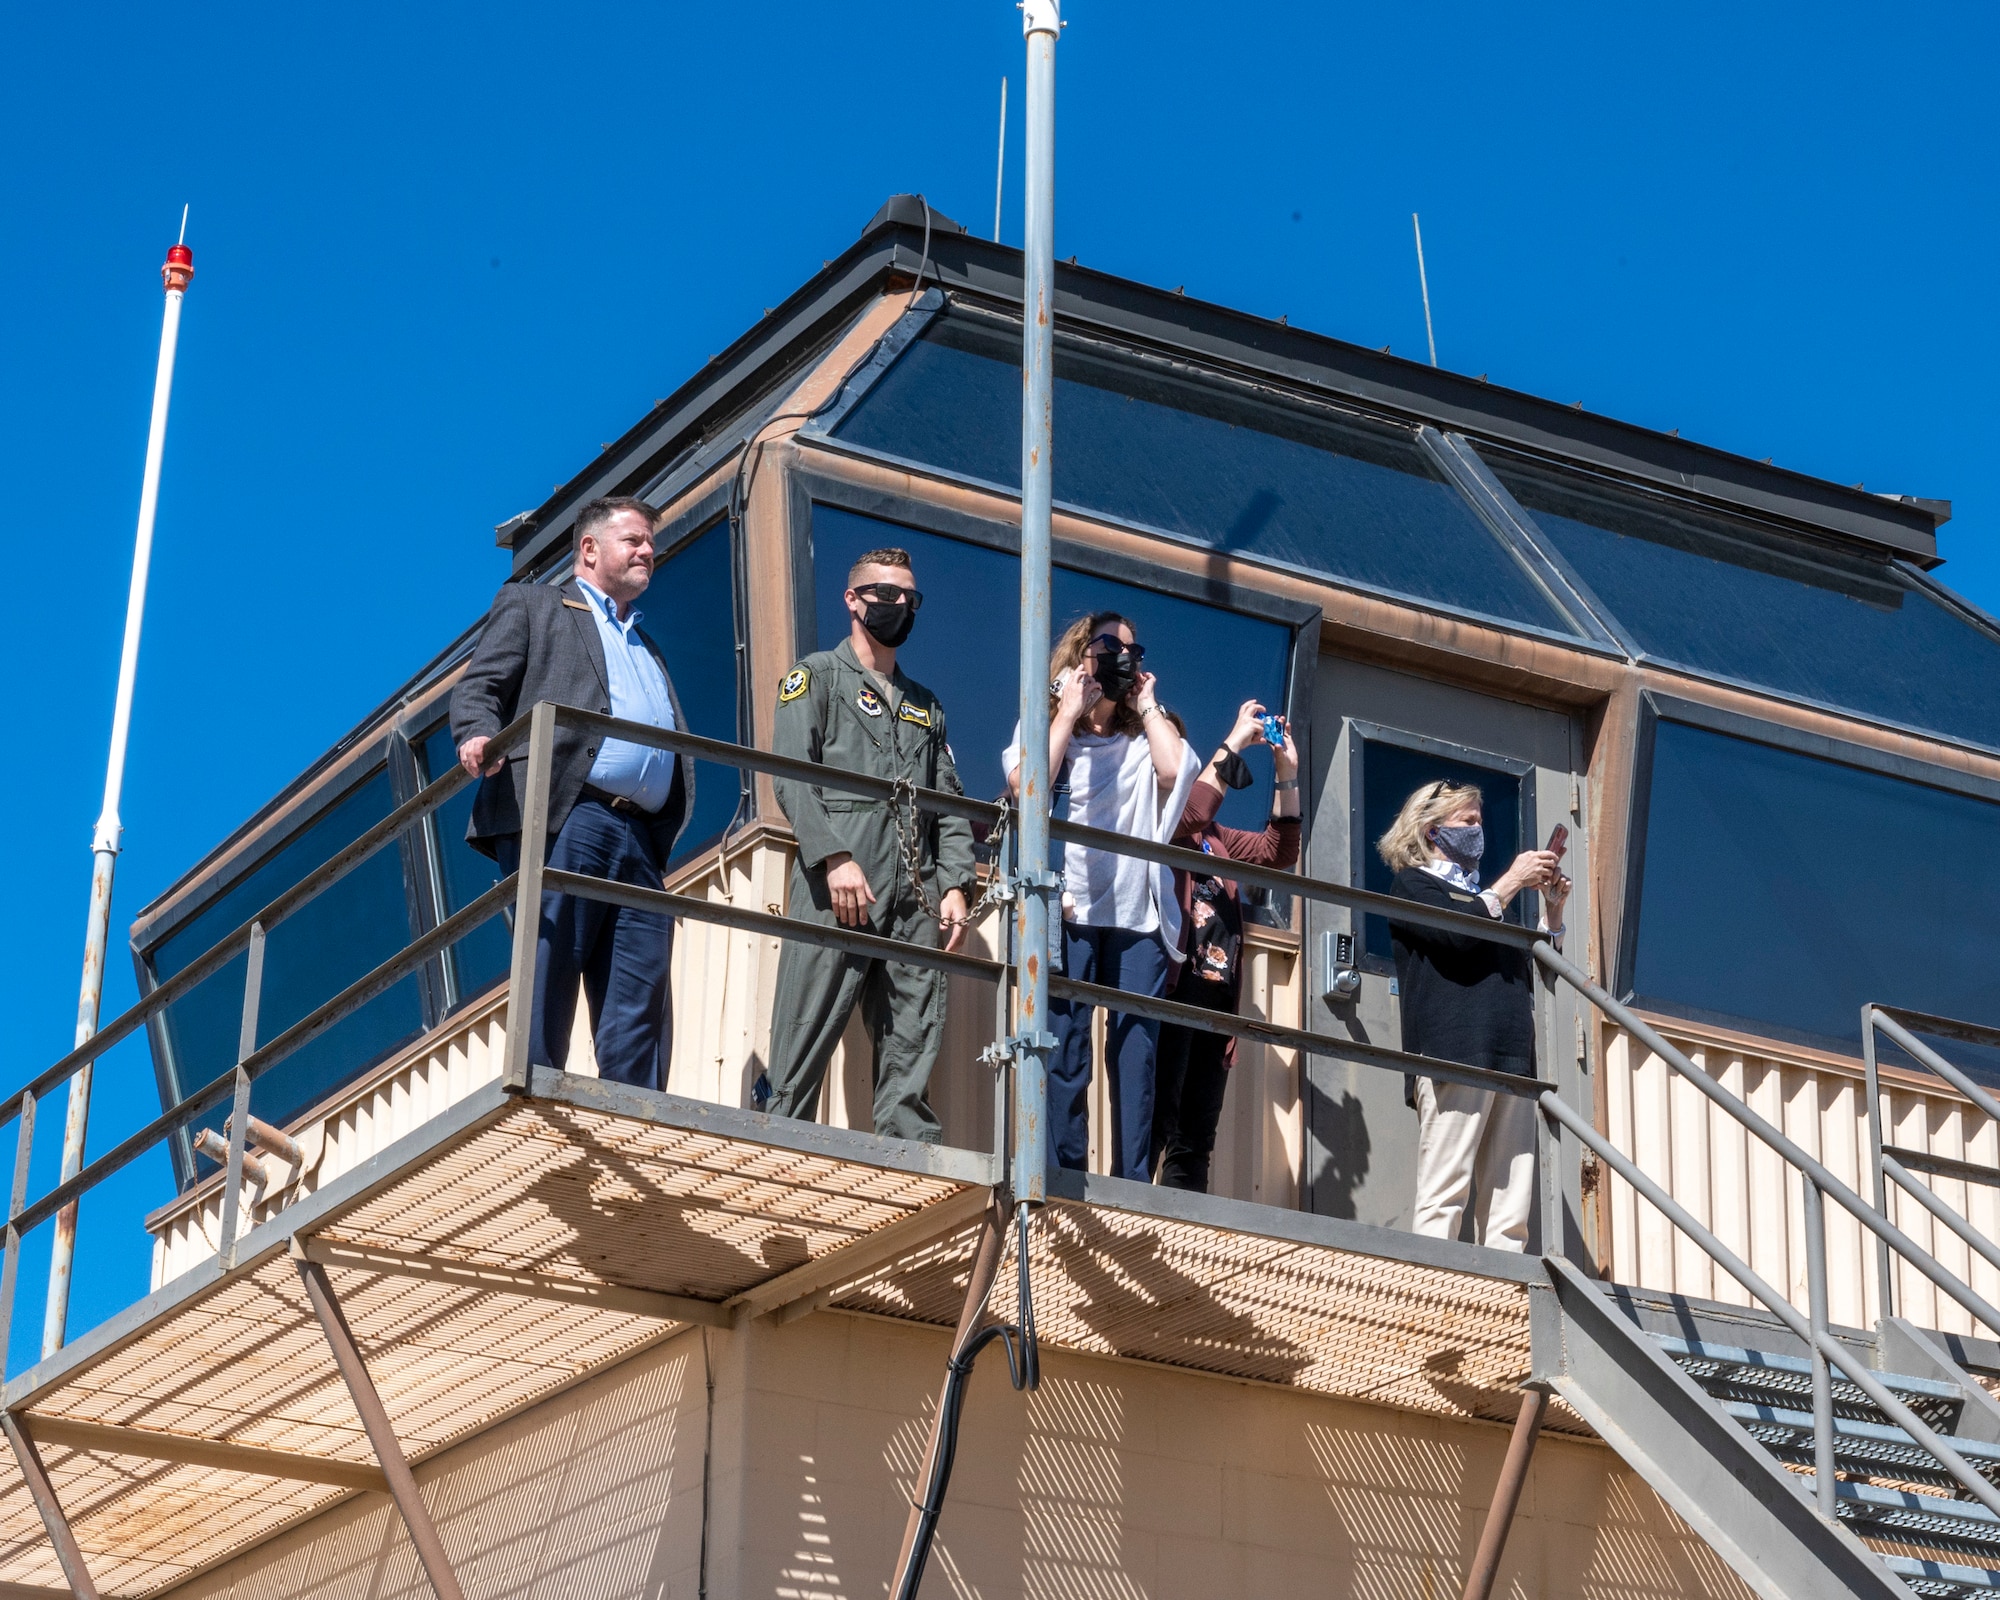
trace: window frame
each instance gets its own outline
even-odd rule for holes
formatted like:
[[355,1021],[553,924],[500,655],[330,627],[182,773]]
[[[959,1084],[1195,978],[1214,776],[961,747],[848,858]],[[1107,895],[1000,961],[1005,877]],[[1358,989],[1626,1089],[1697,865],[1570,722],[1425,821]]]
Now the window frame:
[[[289,846],[320,819],[356,793],[381,770],[389,779],[393,806],[407,799],[394,751],[402,733],[399,721],[356,743],[323,770],[313,788],[267,833],[255,854],[230,854],[219,848],[195,888],[144,929],[143,941],[131,941],[136,982],[142,1000],[160,986],[153,955],[163,943]],[[163,1111],[192,1091],[182,1086],[164,1009],[147,1018],[146,1030],[156,1087]],[[183,1126],[166,1141],[178,1189],[184,1191],[198,1180],[189,1128]],[[408,836],[380,847],[377,854],[392,852],[398,862],[406,920],[416,907]],[[438,1025],[430,1013],[434,981],[427,968],[417,972],[421,1025],[419,1039]],[[423,721],[448,694],[431,693],[422,701]],[[376,1064],[370,1061],[357,1070],[357,1076]],[[404,1049],[407,1039],[391,1050]]]
[[[1292,720],[1299,739],[1302,770],[1310,763],[1310,719],[1299,723],[1297,710],[1310,707],[1319,654],[1322,607],[1220,579],[1187,573],[1073,539],[1054,537],[1051,542],[1051,565],[1102,576],[1132,587],[1277,624],[1289,630],[1285,715]],[[794,600],[795,656],[823,647],[818,641],[811,528],[813,506],[819,504],[905,526],[921,533],[985,547],[1019,559],[1021,539],[1019,526],[871,487],[800,465],[788,473],[787,517]]]
[[1676,496],[1598,471],[1583,464],[1489,441],[1465,440],[1508,507],[1522,520],[1524,534],[1620,641],[1633,663],[1702,683],[1733,689],[1776,703],[1821,713],[1849,722],[1987,756],[2000,756],[2000,743],[1987,744],[1969,736],[1897,720],[1840,703],[1810,697],[1774,685],[1701,667],[1644,648],[1614,611],[1601,600],[1525,508],[1501,484],[1482,452],[1490,451],[1505,464],[1514,461],[1529,470],[1577,478],[1606,495],[1629,499],[1642,512],[1658,516],[1685,515],[1719,518],[1739,524],[1754,538],[1768,539],[1783,552],[1786,545],[1803,547],[1807,556],[1820,547],[1841,558],[1879,560],[1889,585],[1900,585],[2000,646],[2000,622],[1904,558],[1885,550],[1863,550],[1822,530],[1795,527],[1761,518],[1736,505],[1713,505],[1693,496]]
[[[1625,652],[1608,632],[1584,621],[1593,611],[1581,595],[1552,592],[1564,571],[1537,542],[1522,551],[1518,535],[1499,522],[1421,435],[1434,425],[1379,412],[1329,397],[1298,392],[1263,374],[1256,380],[1180,356],[1171,360],[1102,335],[1058,326],[1057,341],[1121,362],[1149,366],[1243,394],[1248,399],[1408,433],[1413,445],[1506,558],[1523,570],[1530,582],[1578,631],[1573,633],[1471,609],[1256,554],[1226,551],[1231,561],[1436,614],[1547,641],[1592,654],[1623,659]],[[929,478],[965,485],[1019,503],[1018,488],[836,437],[838,427],[933,321],[946,312],[1018,329],[1020,321],[965,300],[940,296],[937,306],[919,304],[897,321],[878,346],[880,356],[848,379],[836,404],[802,424],[797,439],[819,448]],[[1215,546],[1096,507],[1056,499],[1054,511],[1213,556]]]
[[[1349,884],[1356,888],[1365,887],[1368,858],[1373,848],[1366,829],[1366,745],[1372,741],[1503,773],[1516,779],[1519,787],[1519,820],[1522,840],[1541,838],[1536,802],[1536,763],[1531,759],[1505,755],[1388,724],[1352,717],[1344,719],[1349,745],[1347,759],[1349,858]],[[1367,953],[1364,914],[1356,913],[1352,919],[1357,937],[1356,963],[1365,971],[1394,977],[1394,963]],[[1535,905],[1532,894],[1522,901],[1523,917]]]
[[[1935,765],[1905,754],[1883,750],[1649,688],[1641,689],[1626,821],[1626,845],[1620,919],[1615,954],[1613,991],[1624,1004],[1642,1005],[1634,991],[1652,791],[1655,739],[1660,722],[1672,722],[1809,757],[2000,805],[2000,780]],[[1746,1018],[1739,1021],[1743,1031],[1784,1042],[1789,1036],[1771,1023]]]

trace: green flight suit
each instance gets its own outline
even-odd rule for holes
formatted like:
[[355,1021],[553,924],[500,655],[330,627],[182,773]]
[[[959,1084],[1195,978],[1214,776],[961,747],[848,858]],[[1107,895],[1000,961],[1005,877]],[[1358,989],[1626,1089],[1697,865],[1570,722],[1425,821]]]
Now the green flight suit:
[[[772,1114],[814,1118],[827,1065],[858,999],[875,1050],[874,1127],[879,1134],[936,1143],[942,1134],[925,1094],[942,1042],[947,980],[942,972],[787,941],[780,952],[769,1065]],[[835,649],[809,655],[781,680],[773,752],[955,794],[964,793],[948,746],[943,708],[932,693],[896,669],[886,696],[845,640]],[[779,779],[776,791],[799,845],[789,884],[789,916],[838,927],[826,883],[826,858],[846,851],[863,870],[876,899],[861,930],[938,947],[940,926],[920,907],[889,800]],[[974,895],[973,837],[966,819],[917,814],[922,876],[933,907],[954,887]]]

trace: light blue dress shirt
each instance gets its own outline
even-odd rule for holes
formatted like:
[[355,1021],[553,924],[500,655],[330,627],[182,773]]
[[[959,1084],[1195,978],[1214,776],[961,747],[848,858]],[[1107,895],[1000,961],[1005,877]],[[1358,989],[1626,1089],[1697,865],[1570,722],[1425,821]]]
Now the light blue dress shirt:
[[[677,727],[665,674],[639,634],[638,626],[643,614],[636,610],[621,620],[614,602],[588,582],[580,579],[576,585],[589,602],[603,648],[612,716],[671,730]],[[647,813],[657,812],[669,797],[674,771],[674,752],[607,737],[602,741],[587,780],[593,787],[630,800]]]

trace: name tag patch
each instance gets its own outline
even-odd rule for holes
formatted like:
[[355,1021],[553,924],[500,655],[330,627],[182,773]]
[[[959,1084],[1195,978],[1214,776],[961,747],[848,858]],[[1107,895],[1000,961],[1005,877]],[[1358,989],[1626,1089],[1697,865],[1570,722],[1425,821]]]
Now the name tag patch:
[[933,722],[928,708],[905,701],[900,708],[898,714],[900,720],[928,728]]
[[810,676],[808,669],[801,666],[793,668],[782,680],[778,697],[780,703],[787,703],[798,698],[804,694],[809,686]]
[[857,698],[857,704],[864,713],[872,717],[880,717],[883,713],[883,705],[878,695],[871,688],[862,688]]

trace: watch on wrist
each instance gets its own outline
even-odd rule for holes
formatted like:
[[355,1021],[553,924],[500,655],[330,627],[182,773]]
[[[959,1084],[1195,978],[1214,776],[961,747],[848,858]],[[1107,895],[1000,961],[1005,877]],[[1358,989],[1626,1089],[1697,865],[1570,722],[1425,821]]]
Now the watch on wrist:
[[1273,785],[1274,792],[1296,791],[1299,787],[1299,780],[1294,777],[1292,778],[1276,780]]

